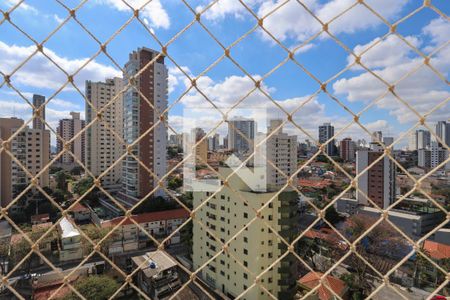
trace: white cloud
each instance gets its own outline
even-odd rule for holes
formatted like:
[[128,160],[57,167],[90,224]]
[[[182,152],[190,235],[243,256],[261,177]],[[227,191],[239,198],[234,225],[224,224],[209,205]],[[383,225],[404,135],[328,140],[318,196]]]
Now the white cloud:
[[[283,5],[284,0],[253,0],[244,2],[260,17],[270,14],[264,21],[264,27],[276,37],[282,41],[289,39],[296,41],[303,41],[318,32],[321,28],[321,24],[296,1],[290,1]],[[357,5],[329,24],[329,29],[333,34],[348,33],[353,33],[357,31],[364,30],[378,25],[382,23],[380,19],[362,5]],[[326,23],[355,3],[355,0],[332,0],[327,2],[316,0],[305,0],[301,2],[316,15],[322,22]],[[228,15],[238,18],[242,18],[246,14],[250,16],[245,7],[237,0],[221,0],[204,13],[205,18],[218,21],[222,20]],[[398,14],[409,0],[399,0],[395,1],[387,0],[370,0],[365,2],[376,11],[385,18],[390,19]],[[267,34],[263,33],[263,39],[271,39]],[[196,11],[198,11],[205,6],[199,6]]]
[[[144,4],[148,3],[142,10],[140,11],[143,17],[149,20],[150,24],[155,27],[158,28],[168,29],[170,26],[170,20],[169,16],[167,12],[161,4],[160,0],[153,0],[149,2],[149,4],[147,0],[127,0],[126,2],[134,9],[140,9]],[[97,2],[103,4],[108,5],[120,11],[132,12],[129,6],[128,6],[121,0],[97,0]]]
[[[31,87],[49,89],[55,90],[60,88],[67,79],[64,73],[59,70],[54,64],[41,54],[37,53],[10,78],[13,84],[17,83]],[[0,64],[0,70],[6,74],[10,74],[16,67],[24,61],[35,51],[36,47],[32,46],[27,47],[14,45],[8,45],[0,40],[0,57],[2,57]],[[116,76],[121,76],[121,72],[112,67],[97,62],[93,60],[84,67],[75,77],[75,84],[83,91],[85,80],[99,81]],[[82,66],[89,58],[75,59],[71,59],[60,56],[51,50],[45,48],[44,52],[56,62],[60,66],[70,74],[72,74]]]
[[[19,5],[16,9],[16,11],[20,10],[22,11],[31,13],[36,14],[38,13],[38,10],[34,7],[28,4],[24,1],[23,2],[19,4]],[[4,0],[4,3],[8,9],[13,7],[20,1],[18,0]]]
[[[393,37],[381,42],[368,52],[366,57],[361,60],[369,66],[376,69],[376,73],[390,84],[394,83],[405,75],[422,65],[418,70],[396,85],[395,92],[412,107],[422,114],[427,112],[450,96],[450,92],[446,84],[429,68],[423,64],[423,58],[416,55],[411,58],[411,49],[398,39]],[[343,95],[351,102],[362,101],[367,103],[382,95],[387,89],[386,85],[367,72],[351,77],[340,79],[333,84],[334,91],[339,95]],[[377,107],[387,110],[393,116],[402,124],[417,122],[417,117],[410,109],[395,98],[391,93],[377,103]],[[440,70],[445,78],[448,74],[450,63],[450,48],[446,47],[431,59],[431,64]],[[424,33],[430,35],[432,39],[439,39],[440,34],[443,27],[440,21],[433,20],[425,28]],[[446,120],[448,116],[448,107],[439,110],[431,115],[429,121]],[[410,36],[406,39],[416,46],[420,46],[420,42],[417,37]],[[355,50],[359,51],[368,45],[355,46]]]
[[[179,85],[180,83],[184,82],[186,87],[188,83],[188,79],[184,73],[178,68],[178,67],[174,66],[168,69],[168,82],[169,88],[168,90],[169,94],[173,92]],[[181,68],[184,72],[190,76],[191,76],[191,72],[187,66],[181,66]]]
[[55,21],[56,22],[59,24],[61,24],[64,20],[65,19],[60,17],[56,14],[53,14],[53,18]]

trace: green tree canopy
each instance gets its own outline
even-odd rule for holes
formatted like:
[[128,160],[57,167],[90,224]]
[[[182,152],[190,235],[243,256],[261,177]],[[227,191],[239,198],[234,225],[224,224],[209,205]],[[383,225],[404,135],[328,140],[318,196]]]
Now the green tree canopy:
[[[74,284],[74,288],[82,295],[87,299],[98,300],[105,300],[110,298],[120,287],[119,283],[112,278],[104,275],[98,276],[93,276],[85,277],[79,280]],[[64,298],[67,300],[75,300],[80,298],[73,292]]]

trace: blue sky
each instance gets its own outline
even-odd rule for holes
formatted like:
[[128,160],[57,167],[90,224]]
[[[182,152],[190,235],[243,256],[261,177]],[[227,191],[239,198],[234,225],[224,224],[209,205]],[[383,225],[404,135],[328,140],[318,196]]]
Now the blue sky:
[[[433,8],[424,8],[398,25],[397,30],[407,42],[426,54],[433,53],[430,62],[434,70],[422,64],[423,58],[396,35],[385,36],[390,27],[362,5],[357,5],[329,23],[329,31],[352,51],[358,54],[372,44],[377,44],[361,56],[363,64],[392,84],[409,72],[416,71],[396,85],[396,93],[422,115],[447,100],[441,108],[428,116],[430,127],[438,120],[445,120],[450,117],[449,88],[434,71],[447,79],[450,62],[449,22],[441,16],[450,13],[450,2],[443,0],[432,1]],[[295,122],[313,136],[317,136],[316,127],[322,122],[333,122],[337,131],[351,121],[352,117],[328,95],[322,92],[315,97],[310,97],[320,86],[294,62],[288,61],[263,80],[263,88],[277,103],[288,111],[293,111],[307,99],[310,99],[294,116]],[[139,14],[146,27],[135,19],[108,44],[108,52],[121,67],[126,62],[129,52],[141,46],[161,49],[148,31],[152,31],[163,45],[193,21],[195,14],[180,0],[153,0]],[[295,0],[278,7],[283,1],[246,0],[246,4],[260,17],[270,13],[264,20],[264,27],[288,49],[294,49],[319,32],[322,26]],[[191,75],[196,76],[223,54],[223,50],[199,24],[195,23],[168,46],[169,55]],[[287,58],[287,52],[258,27],[230,50],[232,58],[254,78],[263,77]],[[44,44],[45,51],[65,69],[72,72],[100,49],[98,45],[74,20],[70,19]],[[353,62],[353,58],[325,32],[295,52],[295,59],[323,83]],[[226,47],[251,30],[258,22],[237,0],[220,0],[202,14],[201,19],[205,27]],[[354,112],[358,112],[386,91],[387,87],[361,67],[354,66],[327,84],[327,91]],[[254,87],[253,83],[233,62],[225,58],[199,79],[199,88],[216,103],[228,107]],[[11,21],[40,43],[69,16],[68,11],[55,1],[27,0],[11,13]],[[132,17],[132,11],[120,0],[89,0],[77,12],[77,19],[103,43],[115,32]],[[27,97],[34,93],[52,96],[65,81],[63,74],[44,57],[36,55],[11,77],[13,85]],[[370,131],[382,130],[387,134],[396,136],[406,131],[417,122],[417,117],[391,94],[387,94],[361,116],[361,121]],[[8,75],[36,49],[34,42],[5,21],[0,27],[0,71]],[[171,124],[178,130],[184,121],[194,126],[194,121],[207,127],[218,121],[213,114],[199,114],[194,110],[205,105],[205,99],[197,93],[191,91],[169,112]],[[84,111],[84,100],[74,89],[65,88],[48,105],[48,120],[53,127],[59,118],[68,117],[69,111]],[[374,0],[365,2],[389,22],[394,23],[420,7],[423,1],[409,0]],[[84,92],[84,79],[99,80],[121,74],[109,58],[102,53],[74,78],[77,85]],[[307,0],[302,2],[324,22],[328,22],[354,4],[352,0]],[[30,118],[30,110],[26,103],[4,84],[0,89],[0,115]],[[170,86],[169,103],[173,103],[189,85],[182,74],[170,60],[166,60],[170,73]],[[255,91],[239,107],[269,107],[271,117],[284,116],[261,92]],[[359,127],[353,125],[339,136],[370,139]],[[190,0],[189,5],[199,12],[208,5],[208,1]],[[1,1],[0,9],[8,11],[18,0]],[[128,0],[131,6],[139,7],[148,1]],[[62,1],[70,8],[76,7],[80,1]],[[291,126],[288,130],[306,138],[296,129]],[[187,108],[188,113],[185,119],[181,117]],[[398,144],[406,145],[406,138]],[[440,51],[432,53],[438,47]]]

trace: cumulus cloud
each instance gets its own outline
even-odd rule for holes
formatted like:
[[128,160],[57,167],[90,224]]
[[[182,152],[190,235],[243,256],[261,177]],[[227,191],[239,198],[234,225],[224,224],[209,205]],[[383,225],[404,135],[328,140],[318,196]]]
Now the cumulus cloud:
[[[134,9],[140,9],[144,4],[148,3],[145,7],[141,10],[141,15],[145,18],[144,21],[154,27],[159,28],[168,29],[170,26],[170,20],[169,16],[167,12],[164,8],[159,0],[153,0],[149,2],[149,4],[147,0],[127,0],[126,2]],[[120,11],[131,12],[130,7],[125,4],[123,0],[97,0],[98,3],[107,5]]]
[[[416,55],[412,57],[412,50],[396,37],[391,37],[382,41],[364,55],[362,61],[370,67],[374,69],[376,73],[390,84],[394,84],[398,80],[418,67],[416,71],[396,85],[395,92],[411,106],[421,114],[426,113],[450,96],[450,92],[446,84],[429,68],[423,64],[423,58]],[[333,84],[334,91],[339,95],[343,95],[351,102],[359,101],[368,102],[382,95],[387,90],[386,86],[366,71],[354,76],[340,79]],[[417,116],[405,105],[395,98],[392,94],[389,94],[377,103],[378,107],[386,110],[401,123],[417,122]],[[446,47],[439,52],[431,59],[431,64],[439,69],[446,78],[450,65],[450,48]],[[425,28],[423,32],[430,36],[432,40],[438,42],[445,27],[448,31],[448,26],[443,26],[441,19],[437,19],[430,22]],[[448,119],[448,109],[443,108],[431,115],[429,122]],[[419,39],[413,36],[407,36],[408,40],[417,47],[421,46]],[[360,51],[375,41],[368,44],[356,46],[354,51]],[[425,49],[431,45],[424,45]]]
[[[67,79],[64,73],[58,69],[55,65],[42,54],[37,53],[11,77],[13,84],[17,83],[31,87],[49,89],[55,90],[60,88]],[[9,74],[35,51],[36,47],[32,46],[26,47],[27,46],[8,45],[0,40],[0,57],[2,57],[0,64],[0,69],[4,74]],[[121,72],[115,68],[97,62],[93,60],[80,71],[75,77],[75,83],[82,91],[83,89],[85,80],[91,80],[95,81],[116,76],[121,76]],[[70,74],[72,74],[87,62],[88,58],[71,59],[60,56],[46,47],[43,51],[56,62],[60,66]]]
[[[271,0],[267,1],[255,0],[245,2],[260,18],[270,14],[264,21],[264,27],[276,37],[282,41],[289,39],[298,42],[306,39],[316,33],[321,29],[321,24],[296,1],[290,1],[284,4],[285,0]],[[347,33],[352,33],[379,25],[383,22],[375,15],[362,5],[357,5],[337,19],[332,21],[329,26],[329,30],[334,34]],[[322,22],[326,23],[330,22],[333,18],[354,4],[355,0],[333,0],[325,2],[317,0],[306,0],[301,2],[318,17]],[[237,0],[221,0],[205,12],[204,16],[208,19],[218,21],[222,20],[228,15],[238,18],[242,18],[245,14],[249,14],[245,7]],[[402,9],[409,0],[402,0],[395,1],[387,0],[370,0],[365,2],[385,18],[390,19],[396,16]],[[270,37],[263,34],[263,39],[270,39]],[[201,6],[196,9],[200,10],[205,6]]]

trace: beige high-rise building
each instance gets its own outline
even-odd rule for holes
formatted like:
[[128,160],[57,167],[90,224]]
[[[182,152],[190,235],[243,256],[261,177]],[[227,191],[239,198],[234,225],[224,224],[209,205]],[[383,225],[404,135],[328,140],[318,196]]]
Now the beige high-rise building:
[[[123,87],[123,78],[108,79],[104,82],[96,82],[86,81],[86,97],[91,103],[95,110],[86,102],[86,122],[89,124],[96,116],[96,111],[108,105],[102,115],[102,121],[98,121],[91,125],[86,131],[86,166],[96,177],[101,174],[118,160],[125,150],[125,146],[122,142],[123,136],[123,94],[120,93]],[[122,163],[118,162],[107,174],[101,178],[103,187],[107,190],[112,191],[116,191],[120,190],[122,173]]]
[[[274,186],[279,187],[283,185],[287,182],[287,178],[293,174],[297,169],[297,151],[298,147],[297,140],[297,136],[293,135],[291,136],[283,132],[283,128],[278,126],[282,125],[282,120],[276,119],[270,121],[267,131],[268,136],[273,132],[273,133],[267,140],[266,148],[267,166],[267,182],[269,186]],[[272,164],[268,162],[272,162]]]
[[[85,121],[80,119],[80,112],[71,112],[70,114],[72,118],[70,119],[64,119],[60,120],[57,129],[57,133],[64,141],[57,139],[57,154],[64,150],[64,142],[67,142],[77,135],[85,126]],[[85,160],[85,134],[84,132],[79,136],[72,142],[70,146],[70,150],[75,157],[84,164]],[[65,152],[59,157],[59,162],[66,164],[76,163],[74,158],[69,152]]]
[[[50,131],[41,129],[32,129],[26,126],[7,144],[7,148],[27,171],[33,176],[37,175],[49,162],[50,158]],[[30,182],[31,178],[19,164],[12,160],[10,156],[3,151],[0,156],[0,189],[1,205],[5,206],[13,200]],[[23,120],[15,118],[0,118],[0,136],[3,141],[7,140],[25,124]],[[48,170],[38,177],[38,184],[42,187],[49,186],[49,174]]]
[[[255,217],[254,209],[259,209],[274,197],[261,213],[260,218],[256,220],[239,234],[235,239],[231,240],[226,253],[222,253],[201,270],[199,274],[213,289],[217,289],[232,299],[239,295],[254,283],[255,278],[252,274],[259,274],[270,267],[287,249],[286,245],[279,242],[277,236],[265,225],[264,221],[289,243],[298,235],[297,193],[292,191],[284,191],[279,194],[273,189],[266,192],[253,192],[248,186],[236,173],[228,179],[228,186],[224,187],[200,209],[196,213],[195,218],[205,226],[193,221],[193,268],[197,270],[214,255],[221,250],[222,244],[227,242]],[[292,299],[296,291],[297,267],[296,259],[288,255],[259,278],[261,283],[274,296],[278,299]],[[253,287],[240,299],[255,300],[273,299],[259,287]],[[199,192],[193,191],[194,207],[199,205],[213,194],[212,192]],[[219,167],[219,173],[225,178],[231,174],[232,169]],[[246,181],[253,178],[245,178]],[[249,270],[245,270],[242,265]]]

